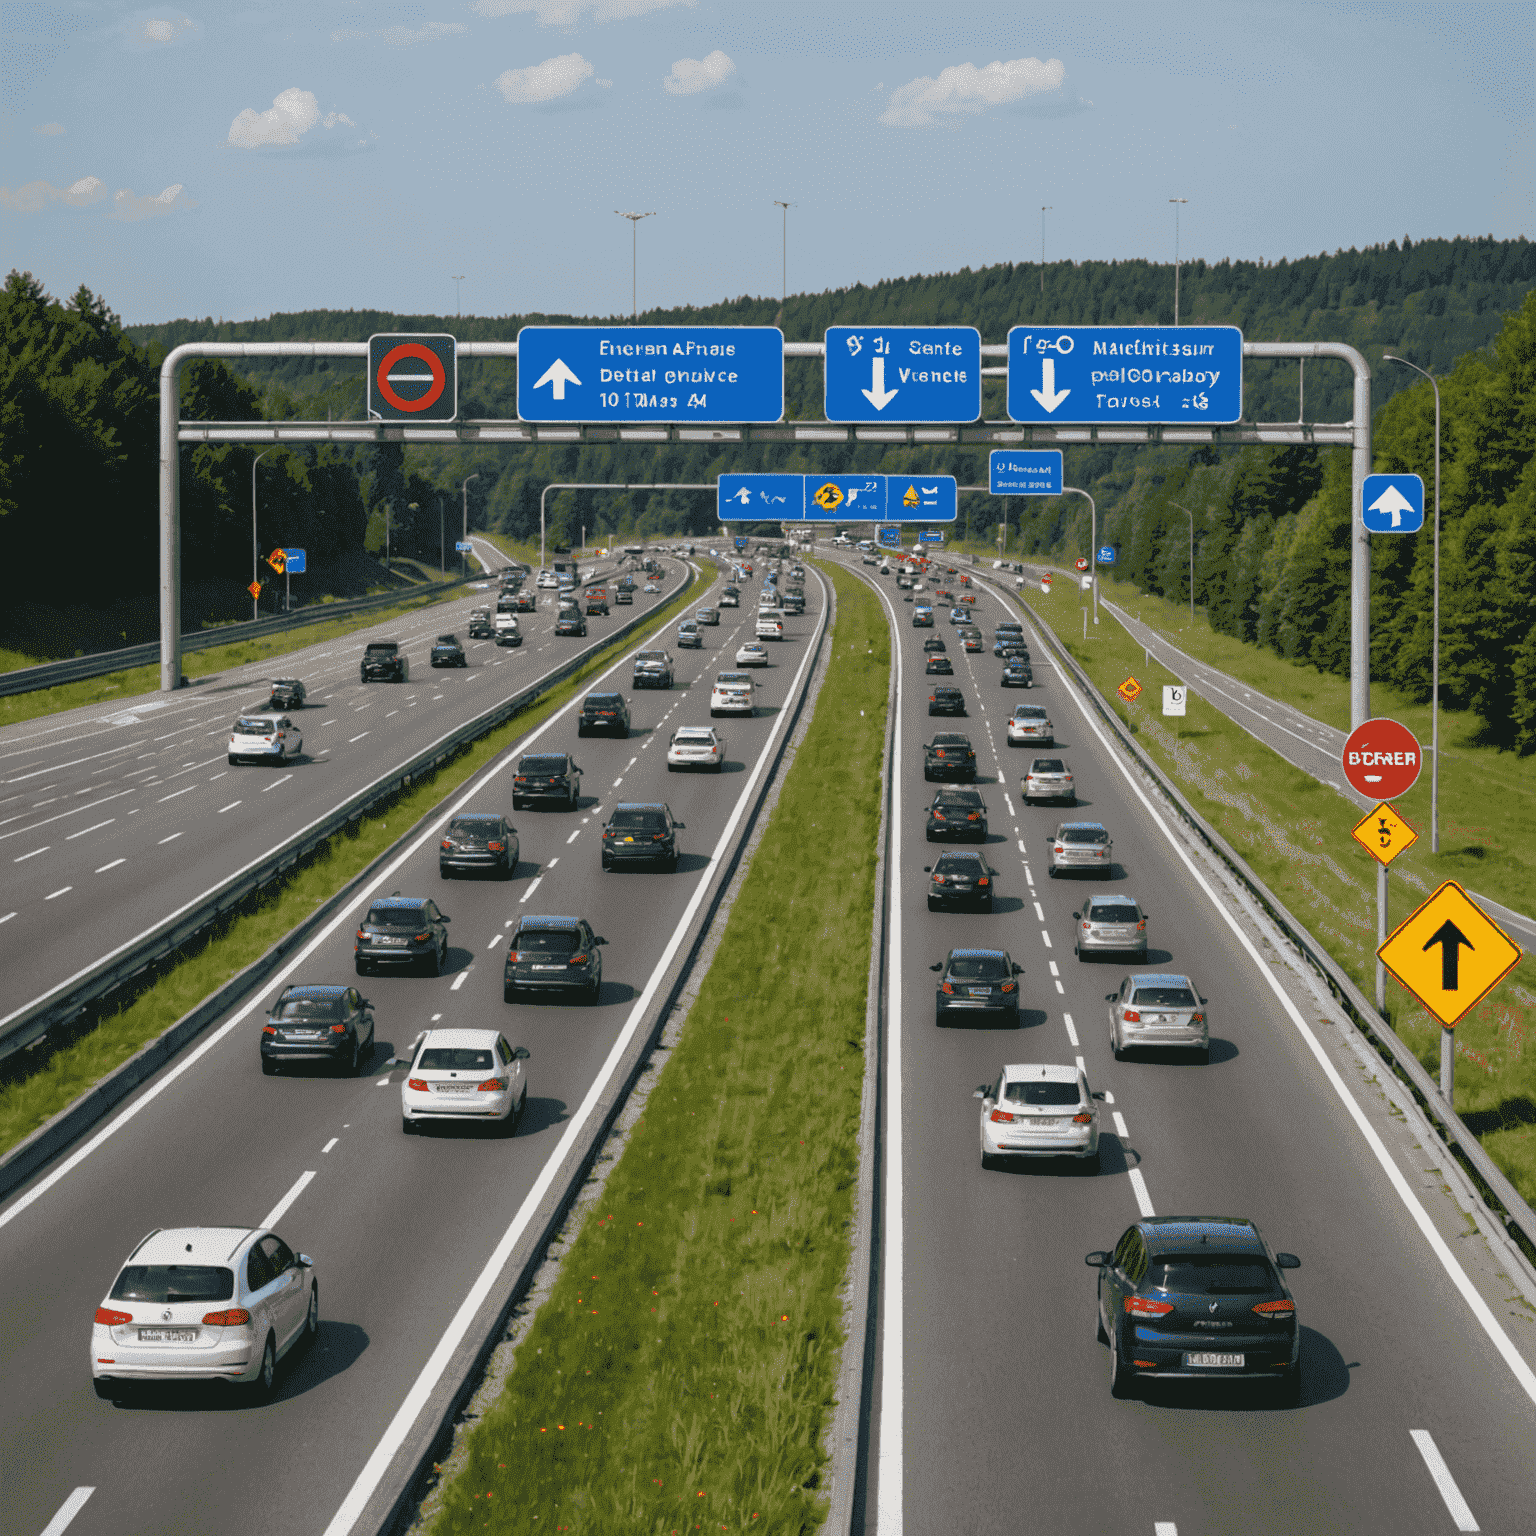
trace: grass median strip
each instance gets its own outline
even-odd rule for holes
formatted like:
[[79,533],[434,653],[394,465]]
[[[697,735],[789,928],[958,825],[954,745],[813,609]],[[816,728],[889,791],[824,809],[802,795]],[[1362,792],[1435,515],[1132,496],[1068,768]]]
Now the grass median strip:
[[572,1239],[553,1289],[520,1343],[503,1393],[466,1439],[463,1469],[442,1488],[434,1536],[472,1531],[640,1536],[699,1530],[810,1532],[825,1519],[823,1438],[842,1345],[842,1290],[850,1251],[890,648],[879,598],[853,576],[825,566],[837,589],[837,619],[818,703],[687,1020],[593,1212]]
[[[578,673],[432,774],[422,778],[380,810],[362,818],[354,829],[334,837],[300,868],[252,898],[243,911],[226,919],[124,1008],[51,1055],[40,1069],[0,1086],[0,1154],[31,1134],[263,953],[342,888],[397,839],[491,761],[584,688],[589,679],[642,640],[633,635],[605,648]],[[697,597],[693,591],[673,599],[646,632],[656,634],[679,617]]]

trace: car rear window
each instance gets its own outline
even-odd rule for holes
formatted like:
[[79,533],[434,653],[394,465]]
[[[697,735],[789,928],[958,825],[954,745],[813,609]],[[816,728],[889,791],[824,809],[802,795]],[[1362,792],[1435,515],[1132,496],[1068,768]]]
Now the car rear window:
[[950,963],[949,974],[954,978],[962,980],[1001,980],[1009,975],[1008,964],[1004,958],[987,956],[955,957]]
[[659,830],[665,828],[665,816],[663,812],[646,810],[616,810],[608,824],[615,829],[630,830],[642,829]]
[[935,798],[935,805],[944,808],[974,809],[979,810],[983,809],[983,804],[979,795],[973,791],[951,791],[940,792]]
[[1059,833],[1059,837],[1062,842],[1070,844],[1106,844],[1109,840],[1107,830],[1100,828],[1066,828]]
[[521,773],[533,773],[558,774],[565,772],[566,760],[565,755],[533,754],[524,757],[519,766]]
[[418,928],[426,922],[424,910],[419,907],[376,907],[370,909],[366,922],[373,926],[395,928]]
[[1197,998],[1190,989],[1179,987],[1137,987],[1134,993],[1133,1002],[1140,1007],[1158,1007],[1180,1009],[1194,1009],[1197,1005]]
[[1026,706],[1017,707],[1014,712],[1014,718],[1024,720],[1043,720],[1047,718],[1047,712],[1043,706]]
[[273,1016],[283,1020],[310,1020],[320,1022],[338,1021],[345,1016],[341,996],[319,998],[309,997],[286,998],[280,1002]]
[[121,1272],[111,1292],[111,1299],[166,1304],[182,1301],[220,1301],[232,1298],[234,1290],[234,1277],[232,1268],[220,1266],[185,1265],[128,1265]]
[[1100,922],[1135,922],[1138,918],[1137,908],[1132,903],[1110,902],[1097,902],[1091,904],[1088,915],[1090,920]]
[[1057,1107],[1074,1106],[1081,1102],[1077,1083],[1049,1081],[1008,1082],[1004,1089],[1004,1097],[1007,1102],[1033,1106],[1050,1106]]
[[590,694],[585,701],[585,708],[613,708],[621,702],[621,696],[613,693]]
[[235,722],[234,730],[236,734],[249,735],[268,735],[273,733],[276,728],[275,723],[269,719],[257,717],[241,717]]
[[576,929],[539,929],[524,931],[518,934],[515,941],[518,951],[533,951],[551,954],[568,954],[577,950],[579,935]]
[[1065,770],[1063,760],[1055,758],[1038,758],[1032,763],[1031,771],[1035,773],[1048,774],[1062,774]]
[[666,662],[666,653],[662,651],[640,651],[635,658],[635,662]]
[[474,1072],[491,1070],[493,1066],[492,1052],[488,1049],[457,1047],[428,1047],[423,1050],[417,1064],[418,1069]]
[[464,836],[489,837],[501,832],[500,818],[482,815],[468,815],[454,818],[450,823],[449,832]]
[[1278,1289],[1273,1273],[1267,1261],[1257,1257],[1212,1254],[1204,1255],[1172,1256],[1152,1261],[1146,1281],[1152,1287],[1179,1292],[1213,1296],[1261,1294]]
[[674,740],[681,742],[698,742],[707,744],[713,742],[713,732],[709,729],[693,727],[695,728],[682,728],[674,733]]
[[980,860],[973,858],[968,858],[963,855],[941,855],[935,873],[952,874],[979,875],[984,873]]

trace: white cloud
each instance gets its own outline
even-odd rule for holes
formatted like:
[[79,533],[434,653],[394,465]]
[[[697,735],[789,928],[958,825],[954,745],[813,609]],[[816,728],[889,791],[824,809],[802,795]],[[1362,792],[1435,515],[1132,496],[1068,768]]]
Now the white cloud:
[[674,61],[671,72],[663,81],[663,90],[672,95],[688,95],[715,89],[736,72],[736,65],[723,51],[716,49],[701,60],[686,58]]
[[475,0],[472,9],[482,17],[493,18],[515,14],[534,14],[542,26],[573,27],[589,13],[592,21],[599,23],[626,19],[679,5],[694,6],[698,0]]
[[334,111],[321,115],[315,94],[294,86],[276,95],[270,109],[260,113],[246,107],[232,121],[227,142],[242,148],[253,148],[265,145],[292,145],[318,124],[328,130],[340,125],[355,127],[355,123],[343,113]]
[[[58,202],[77,207],[86,207],[103,201],[108,195],[106,185],[98,176],[84,176],[65,188],[56,188],[43,181],[30,182],[13,193],[8,189],[0,187],[0,208],[16,213],[32,213]],[[184,195],[183,184],[173,184],[155,196],[139,196],[130,189],[119,190],[111,199],[111,214],[115,219],[132,221],[161,215],[197,205]]]
[[183,197],[184,188],[182,184],[173,184],[155,196],[138,196],[129,189],[121,189],[113,196],[112,217],[124,221],[135,221],[160,216],[178,209],[196,206],[191,200]]
[[176,20],[157,18],[149,18],[144,22],[141,32],[141,36],[144,42],[166,44],[173,43],[182,32],[196,29],[197,24],[184,16]]
[[959,114],[976,115],[991,107],[1022,100],[1027,97],[1059,90],[1066,74],[1062,61],[1027,58],[1004,62],[995,61],[981,68],[969,63],[946,68],[936,77],[919,77],[893,90],[888,105],[878,120],[890,126],[927,126]]
[[65,199],[73,202],[75,206],[84,206],[88,203],[95,201],[105,194],[105,184],[96,176],[87,176],[76,181],[62,195]]
[[59,122],[49,122],[35,127],[33,131],[39,135],[48,136],[59,136],[65,134],[66,130]]
[[570,94],[594,74],[594,66],[578,52],[549,58],[539,64],[520,69],[508,69],[495,79],[495,86],[509,103],[519,104],[545,102]]

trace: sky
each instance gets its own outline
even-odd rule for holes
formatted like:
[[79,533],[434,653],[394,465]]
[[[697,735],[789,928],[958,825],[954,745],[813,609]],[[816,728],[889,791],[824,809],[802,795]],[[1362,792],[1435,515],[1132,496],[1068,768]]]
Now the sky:
[[[1532,236],[1536,194],[1533,106],[1536,4],[970,3],[966,0],[465,0],[427,5],[318,0],[144,8],[4,0],[0,5],[0,264],[30,271],[61,298],[84,282],[130,324],[202,316],[242,319],[301,309],[375,308],[409,314],[627,314],[634,280],[640,309],[827,289],[1041,256],[1048,260],[1145,258],[1278,259],[1411,237]],[[619,212],[654,213],[633,227]]]

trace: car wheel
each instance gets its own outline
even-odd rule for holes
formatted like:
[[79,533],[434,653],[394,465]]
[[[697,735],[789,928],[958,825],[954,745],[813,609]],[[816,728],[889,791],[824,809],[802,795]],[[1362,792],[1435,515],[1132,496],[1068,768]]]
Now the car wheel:
[[1095,1309],[1096,1335],[1097,1342],[1101,1345],[1109,1344],[1109,1337],[1104,1327],[1102,1315],[1096,1300]]
[[587,729],[586,724],[582,723],[578,725],[578,738],[584,738],[587,734]]
[[520,811],[525,807],[522,799],[514,795],[512,805],[514,811]]
[[435,977],[441,976],[444,966],[446,945],[442,949],[434,948],[428,961],[428,974]]
[[318,1284],[312,1283],[311,1292],[303,1337],[305,1348],[312,1347],[317,1340],[319,1329]]
[[123,1383],[98,1378],[93,1380],[95,1395],[100,1399],[108,1401],[116,1401],[124,1394],[125,1390]]
[[1000,1160],[983,1150],[980,1156],[980,1160],[983,1171],[996,1171],[1001,1165]]
[[629,739],[630,733],[630,728],[626,726],[619,731],[619,739]]
[[613,867],[612,862],[606,855],[602,855],[601,866],[603,872],[611,872]]
[[261,1067],[263,1075],[270,1076],[277,1075],[278,1070],[278,1066],[276,1062],[269,1058],[263,1057],[261,1060]]
[[567,805],[568,810],[574,811],[578,805],[578,796],[575,790],[571,789],[568,794]]
[[516,990],[514,986],[509,984],[504,983],[503,992],[504,1003],[510,1004],[516,1001]]
[[717,761],[713,766],[713,770],[717,775],[721,773],[723,769],[723,761]]
[[601,994],[601,976],[595,978],[585,997],[585,1001],[588,1006],[595,1006],[599,1003]]
[[1079,1166],[1085,1174],[1095,1175],[1100,1172],[1100,1155],[1096,1150],[1091,1156],[1079,1160]]
[[358,1076],[364,1061],[361,1044],[359,1040],[354,1040],[350,1055],[345,1065],[344,1075],[353,1078]]
[[1196,1062],[1201,1065],[1208,1065],[1210,1060],[1210,1053],[1208,1045],[1207,1047],[1197,1050],[1194,1054]]
[[981,906],[981,911],[990,914],[993,910],[993,901],[990,896],[985,898]]
[[946,1026],[946,1012],[941,1009],[935,1009],[935,1028],[942,1028]]
[[1109,1337],[1109,1385],[1111,1396],[1116,1399],[1123,1400],[1131,1398],[1135,1393],[1134,1377],[1128,1367],[1122,1361],[1119,1344],[1115,1337]]
[[446,880],[453,878],[453,872],[450,867],[440,863],[439,871],[441,879]]
[[1113,1059],[1118,1062],[1123,1062],[1126,1058],[1125,1050],[1120,1043],[1116,1031],[1112,1028],[1110,1034],[1110,1045]]
[[1053,866],[1049,866],[1047,870],[1048,878],[1053,879],[1057,878],[1058,874],[1057,868]]
[[274,1389],[277,1365],[275,1339],[269,1332],[264,1346],[261,1363],[256,1380],[249,1385],[250,1397],[257,1402],[264,1402],[270,1399]]

